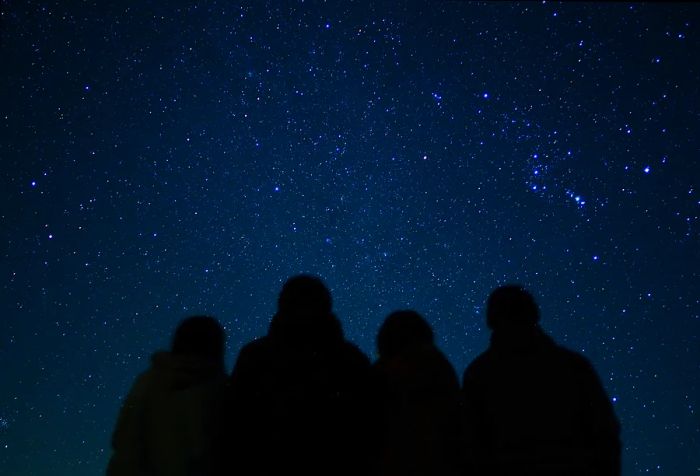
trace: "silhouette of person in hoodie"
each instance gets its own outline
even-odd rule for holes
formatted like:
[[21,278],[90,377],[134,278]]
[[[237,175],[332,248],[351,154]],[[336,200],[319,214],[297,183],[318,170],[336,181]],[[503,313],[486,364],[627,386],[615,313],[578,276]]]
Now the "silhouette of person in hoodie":
[[204,475],[214,473],[212,453],[215,440],[219,438],[216,413],[225,378],[224,360],[225,340],[224,330],[214,318],[206,316],[193,316],[184,320],[176,329],[170,351],[156,352],[152,357],[150,368],[137,378],[122,406],[112,438],[113,453],[107,468],[107,476],[183,476]]
[[619,425],[612,406],[594,369],[586,358],[555,343],[539,326],[539,309],[531,295],[519,285],[508,285],[496,289],[487,300],[487,325],[492,331],[490,347],[467,367],[463,379],[464,417],[467,475],[620,475],[620,454]]
[[345,340],[340,323],[332,312],[331,294],[321,280],[312,276],[300,275],[291,278],[285,283],[279,296],[277,312],[272,319],[267,335],[248,344],[241,350],[230,379],[230,394],[228,402],[230,441],[228,474],[262,475],[295,474],[315,475],[344,474],[366,474],[369,453],[364,433],[370,430],[367,414],[369,395],[369,361],[356,347]]
[[380,424],[381,446],[377,473],[381,476],[430,476],[435,475],[446,476],[459,474],[459,453],[460,389],[458,379],[453,367],[434,343],[432,328],[416,311],[406,310],[390,314],[380,328],[377,339],[379,358],[373,366],[376,378],[381,412]]

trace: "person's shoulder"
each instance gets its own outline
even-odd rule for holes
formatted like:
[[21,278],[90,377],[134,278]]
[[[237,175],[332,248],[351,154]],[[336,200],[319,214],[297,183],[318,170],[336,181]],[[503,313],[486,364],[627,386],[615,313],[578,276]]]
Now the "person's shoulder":
[[590,360],[581,353],[558,344],[555,344],[555,351],[558,355],[557,356],[558,362],[564,362],[574,370],[585,372],[591,371],[593,368]]
[[572,362],[581,363],[588,362],[588,359],[579,352],[578,352],[556,342],[553,347],[560,357],[561,358],[569,360]]
[[489,365],[494,358],[493,351],[489,348],[480,354],[471,362],[467,368],[478,368]]
[[133,402],[143,400],[148,398],[155,393],[162,387],[164,387],[165,373],[155,362],[156,358],[160,353],[158,352],[151,357],[151,361],[149,367],[137,375],[130,387],[127,397],[127,401]]
[[151,356],[148,368],[139,374],[135,382],[139,385],[147,386],[159,381],[169,374],[172,366],[172,354],[167,351],[156,351]]
[[487,370],[492,365],[493,359],[493,353],[489,348],[475,358],[466,368],[463,374],[463,380],[470,378],[474,378],[478,376]]
[[449,360],[445,354],[435,345],[432,345],[425,350],[426,359],[439,366],[451,366]]
[[351,363],[365,367],[369,368],[371,364],[369,359],[356,345],[351,342],[344,340],[340,347],[343,359],[349,363]]
[[268,337],[264,336],[264,337],[257,338],[243,346],[239,352],[234,366],[234,370],[240,369],[241,366],[246,367],[254,363],[259,362],[262,360],[268,359],[271,352],[271,345]]
[[423,360],[425,363],[425,370],[435,384],[450,387],[454,386],[459,388],[459,379],[455,370],[452,364],[444,353],[436,346],[433,345],[424,350],[425,357]]
[[242,346],[241,350],[239,352],[239,357],[242,356],[255,355],[266,352],[270,351],[271,345],[270,338],[267,336],[261,336],[263,337],[258,337]]

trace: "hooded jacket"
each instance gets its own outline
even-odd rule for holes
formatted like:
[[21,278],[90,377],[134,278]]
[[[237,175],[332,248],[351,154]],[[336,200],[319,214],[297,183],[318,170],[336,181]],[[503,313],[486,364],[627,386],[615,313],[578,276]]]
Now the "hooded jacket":
[[340,324],[333,315],[291,315],[277,314],[272,321],[267,335],[248,344],[241,350],[230,379],[230,394],[228,402],[230,438],[229,443],[229,474],[262,475],[293,474],[319,475],[334,474],[366,474],[368,449],[362,436],[368,429],[367,407],[370,362],[361,351],[344,339]]
[[458,453],[459,429],[459,382],[453,367],[439,349],[434,344],[380,358],[373,366],[381,411],[381,453],[377,471],[381,476],[437,475],[448,476],[458,474],[459,462]]
[[535,474],[540,475],[620,475],[620,456],[619,425],[612,406],[594,369],[586,358],[558,345],[537,326],[516,333],[501,331],[493,332],[489,349],[472,362],[465,371],[463,381],[465,420],[464,424],[468,474],[487,475]]
[[153,355],[150,368],[137,378],[123,404],[112,438],[113,453],[107,469],[107,476],[181,476],[204,475],[212,473],[210,449],[217,435],[215,410],[219,407],[219,397],[225,377],[224,369],[212,361],[189,355],[176,355],[169,352],[159,352]]

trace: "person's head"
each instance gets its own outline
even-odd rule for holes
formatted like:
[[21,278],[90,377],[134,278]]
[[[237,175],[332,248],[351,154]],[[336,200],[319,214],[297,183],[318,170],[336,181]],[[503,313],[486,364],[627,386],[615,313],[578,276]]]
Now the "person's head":
[[173,338],[171,348],[171,352],[176,355],[198,356],[212,361],[223,366],[225,350],[225,332],[223,328],[215,318],[208,316],[192,316],[183,320],[176,329]]
[[303,274],[292,277],[286,281],[279,295],[278,302],[278,313],[282,314],[297,315],[326,315],[332,313],[332,300],[330,292],[323,282],[317,277]]
[[389,357],[404,352],[419,349],[433,344],[433,333],[430,326],[421,315],[412,310],[400,310],[392,313],[387,317],[379,330],[377,338],[377,346],[380,357]]
[[540,318],[539,309],[532,295],[520,285],[514,284],[510,284],[495,289],[488,298],[486,307],[487,323],[488,327],[494,331],[507,330],[516,330],[535,327],[538,323]]
[[332,312],[332,300],[330,292],[321,279],[315,276],[302,274],[292,277],[286,281],[279,295],[277,312],[270,325],[269,334],[287,340],[303,343],[327,341],[327,343],[335,342],[344,335],[340,323]]

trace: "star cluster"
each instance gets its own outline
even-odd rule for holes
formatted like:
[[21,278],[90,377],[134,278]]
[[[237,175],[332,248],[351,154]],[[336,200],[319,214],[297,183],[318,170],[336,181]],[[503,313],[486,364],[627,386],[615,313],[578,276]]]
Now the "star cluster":
[[97,474],[107,465],[110,434],[123,396],[154,350],[164,347],[177,321],[192,313],[209,313],[223,321],[229,336],[229,367],[243,343],[265,333],[282,281],[299,271],[320,274],[328,284],[347,336],[373,357],[377,326],[392,309],[411,307],[425,315],[458,373],[488,345],[482,306],[491,288],[507,282],[521,282],[539,297],[545,329],[559,342],[586,355],[596,366],[623,424],[623,474],[689,474],[700,468],[700,427],[697,410],[700,381],[699,212],[700,9],[697,5],[552,3],[390,2],[381,5],[251,2],[243,6],[208,0],[180,7],[168,2],[7,2],[0,16],[0,182],[6,198],[1,202],[3,331],[0,340],[3,383],[0,395],[0,467],[9,475]]

